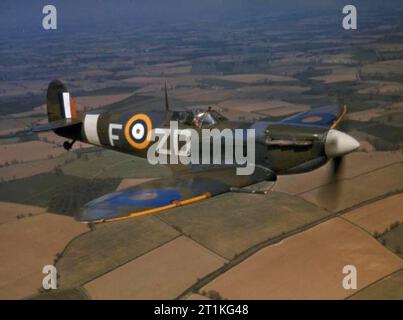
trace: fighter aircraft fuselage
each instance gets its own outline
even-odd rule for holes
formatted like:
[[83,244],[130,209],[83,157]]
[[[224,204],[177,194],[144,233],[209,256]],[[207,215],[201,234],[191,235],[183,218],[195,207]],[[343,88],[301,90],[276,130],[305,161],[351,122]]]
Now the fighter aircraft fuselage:
[[[202,129],[228,129],[232,131],[239,129],[255,129],[255,137],[256,165],[266,167],[271,170],[277,175],[299,173],[312,170],[326,163],[328,159],[325,154],[324,149],[326,137],[328,130],[318,126],[305,126],[286,124],[279,124],[268,121],[262,121],[254,123],[245,121],[234,121],[224,120],[216,124],[200,128],[179,123],[179,129],[194,129],[201,134]],[[147,130],[158,128],[169,129],[173,116],[173,112],[155,111],[147,113],[127,112],[116,114],[110,112],[81,114],[83,122],[67,129],[63,128],[56,129],[55,133],[68,139],[76,140],[143,158],[147,158],[147,152],[152,143],[142,144],[141,138],[136,140],[135,124],[140,123],[140,128],[144,125]],[[224,144],[222,151],[223,155],[226,149]]]
[[[343,156],[357,149],[360,145],[353,137],[335,129],[346,113],[346,107],[326,106],[294,115],[277,122],[265,121],[231,121],[212,108],[205,110],[171,110],[168,105],[167,93],[165,109],[157,111],[151,110],[143,111],[129,110],[121,113],[111,110],[104,112],[77,112],[73,98],[60,81],[52,81],[49,86],[47,96],[48,124],[38,126],[32,129],[38,132],[52,130],[57,134],[69,140],[63,144],[68,151],[76,140],[105,148],[147,159],[150,164],[169,164],[173,170],[172,177],[146,182],[123,191],[110,194],[92,201],[85,205],[76,217],[79,221],[94,222],[114,221],[129,217],[151,214],[227,192],[258,192],[243,188],[264,181],[275,181],[278,175],[302,173],[313,170],[323,165],[329,160],[333,160],[334,176],[338,173]],[[168,163],[160,162],[166,156]],[[182,159],[191,161],[183,164]],[[240,173],[238,169],[247,169]]]

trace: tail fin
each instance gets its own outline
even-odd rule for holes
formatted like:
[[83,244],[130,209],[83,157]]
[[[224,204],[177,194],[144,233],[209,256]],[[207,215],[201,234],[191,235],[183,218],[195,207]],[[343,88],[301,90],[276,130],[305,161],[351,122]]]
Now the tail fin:
[[47,95],[47,111],[49,123],[50,122],[56,121],[64,119],[76,119],[77,115],[76,106],[73,98],[65,86],[61,81],[57,80],[53,80],[48,86]]
[[59,129],[72,126],[77,124],[82,123],[77,114],[76,107],[74,100],[61,81],[57,80],[53,80],[48,86],[47,95],[47,105],[48,123],[40,125],[35,126],[29,130],[33,132],[41,132]]

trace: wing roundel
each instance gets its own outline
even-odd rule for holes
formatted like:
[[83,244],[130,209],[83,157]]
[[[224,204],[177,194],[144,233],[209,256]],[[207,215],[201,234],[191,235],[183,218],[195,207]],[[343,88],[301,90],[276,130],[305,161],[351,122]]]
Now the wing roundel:
[[157,213],[180,206],[186,205],[200,201],[216,195],[230,191],[232,187],[241,188],[245,186],[266,180],[270,172],[265,169],[258,167],[252,175],[248,176],[236,176],[235,172],[236,168],[232,166],[225,168],[213,169],[187,173],[167,178],[149,181],[119,192],[108,194],[92,201],[85,205],[76,217],[77,220],[84,222],[96,222],[115,221]]
[[314,126],[320,126],[335,129],[346,114],[346,106],[340,107],[335,105],[331,105],[314,109],[301,113],[292,116],[285,119],[280,122],[282,123],[297,124],[301,125]]

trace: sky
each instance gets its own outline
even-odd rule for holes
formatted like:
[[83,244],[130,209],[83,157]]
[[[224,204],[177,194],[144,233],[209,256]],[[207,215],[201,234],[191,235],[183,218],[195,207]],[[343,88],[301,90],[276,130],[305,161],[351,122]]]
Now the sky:
[[257,14],[278,15],[285,15],[296,12],[302,14],[317,14],[324,11],[341,11],[343,6],[347,4],[355,4],[358,10],[370,8],[394,8],[401,0],[312,0],[299,1],[295,0],[112,0],[4,0],[0,0],[0,34],[24,31],[40,31],[43,17],[42,9],[45,4],[54,4],[58,11],[59,25],[65,28],[112,28],[123,25],[156,23],[162,26],[166,23],[182,21],[195,21],[209,19],[250,18]]

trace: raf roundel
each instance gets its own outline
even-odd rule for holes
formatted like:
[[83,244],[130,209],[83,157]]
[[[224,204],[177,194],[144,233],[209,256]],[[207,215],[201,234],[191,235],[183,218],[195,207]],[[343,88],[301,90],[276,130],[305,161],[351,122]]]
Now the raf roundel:
[[151,120],[147,115],[143,114],[136,114],[129,119],[125,126],[124,133],[125,137],[127,141],[133,148],[138,149],[144,149],[149,145],[152,128],[152,124]]

